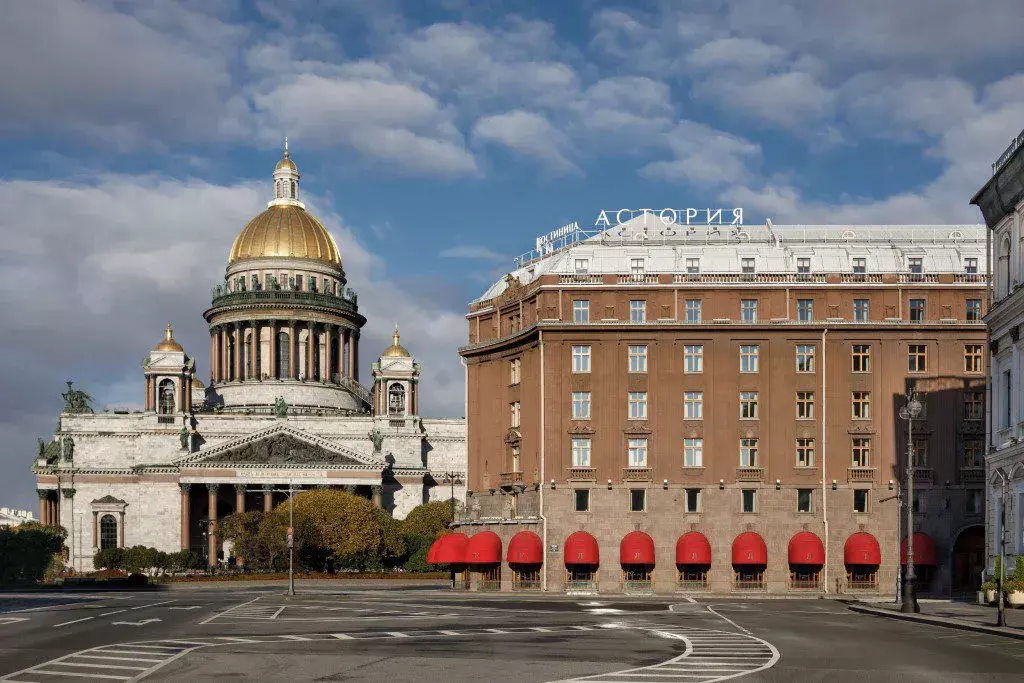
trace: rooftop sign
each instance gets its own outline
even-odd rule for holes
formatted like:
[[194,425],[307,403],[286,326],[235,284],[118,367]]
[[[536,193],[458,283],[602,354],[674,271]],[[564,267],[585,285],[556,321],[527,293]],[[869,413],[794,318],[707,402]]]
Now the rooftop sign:
[[635,209],[602,210],[595,221],[595,226],[606,228],[617,226],[638,218],[649,216],[666,226],[691,225],[743,225],[743,208],[701,208],[689,207],[681,209],[672,208],[654,209],[647,208]]

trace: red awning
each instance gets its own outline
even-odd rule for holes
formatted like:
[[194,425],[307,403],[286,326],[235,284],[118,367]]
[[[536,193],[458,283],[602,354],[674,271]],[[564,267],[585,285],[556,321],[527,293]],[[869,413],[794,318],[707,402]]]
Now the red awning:
[[825,553],[823,545],[818,536],[808,531],[800,531],[790,539],[788,547],[788,560],[791,565],[804,565],[823,566],[825,562]]
[[881,562],[881,554],[878,542],[872,535],[866,532],[858,532],[851,535],[847,540],[844,546],[844,562],[848,565],[880,566]]
[[676,545],[676,565],[711,565],[711,548],[708,540],[702,533],[692,531],[685,534],[678,539]]
[[427,554],[426,561],[429,564],[437,564],[436,557],[438,551],[441,545],[442,545],[441,538],[436,539],[429,549]]
[[539,565],[543,563],[543,542],[537,534],[531,531],[520,531],[510,539],[507,552],[507,563],[512,564],[532,564]]
[[732,545],[732,565],[767,565],[767,548],[765,542],[761,536],[754,532],[744,532],[735,538]]
[[439,564],[466,564],[466,549],[469,541],[468,537],[460,533],[453,533],[447,534],[438,539],[432,547],[434,551],[434,563]]
[[[939,566],[938,552],[933,539],[925,533],[921,532],[915,532],[913,536],[913,545],[914,561],[915,565],[924,566]],[[907,561],[907,542],[905,538],[901,544],[900,556],[902,565],[906,565]]]
[[634,531],[625,535],[620,543],[620,565],[644,565],[653,566],[655,562],[655,546],[652,538],[644,532]]
[[587,532],[579,531],[570,535],[566,540],[564,546],[564,562],[566,566],[583,565],[591,565],[595,566],[599,564],[599,550],[597,540]]
[[501,554],[502,544],[501,539],[492,531],[481,531],[470,537],[466,550],[466,563],[471,564],[497,564],[501,562]]

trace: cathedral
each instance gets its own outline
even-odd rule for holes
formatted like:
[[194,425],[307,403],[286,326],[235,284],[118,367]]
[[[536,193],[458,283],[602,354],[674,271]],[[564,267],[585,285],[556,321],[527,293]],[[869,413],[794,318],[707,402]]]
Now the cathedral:
[[144,392],[143,410],[93,412],[84,393],[69,386],[54,439],[41,443],[33,469],[37,479],[40,521],[66,528],[70,567],[90,570],[97,549],[143,545],[170,552],[190,548],[212,566],[229,558],[231,548],[217,537],[217,520],[240,510],[267,510],[286,499],[288,488],[337,487],[361,495],[399,519],[421,503],[465,496],[466,420],[420,417],[420,365],[401,343],[396,325],[392,342],[370,366],[370,390],[360,382],[360,331],[367,320],[359,313],[357,296],[346,280],[341,253],[333,237],[299,200],[299,172],[286,147],[273,175],[274,196],[267,209],[248,222],[231,245],[223,282],[213,288],[211,304],[203,314],[210,327],[209,385],[199,380],[194,359],[174,338],[171,324],[144,360],[139,383]]

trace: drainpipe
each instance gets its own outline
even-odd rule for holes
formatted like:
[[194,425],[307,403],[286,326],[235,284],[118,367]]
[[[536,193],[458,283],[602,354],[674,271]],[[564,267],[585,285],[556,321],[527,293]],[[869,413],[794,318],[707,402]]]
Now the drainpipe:
[[824,540],[825,560],[822,570],[822,579],[823,591],[826,595],[829,591],[828,587],[829,537],[829,531],[827,509],[827,460],[826,456],[827,450],[827,375],[826,352],[826,336],[829,329],[825,326],[822,330],[821,347],[822,401],[821,424],[821,464],[822,474],[821,485],[822,513]]
[[548,529],[547,520],[544,514],[545,453],[545,442],[546,438],[545,423],[545,411],[546,413],[543,329],[539,329],[540,378],[540,426],[539,435],[540,449],[539,453],[540,457],[539,514],[542,524],[542,535],[545,561],[541,577],[541,590],[546,592],[547,588],[548,563],[546,559],[548,548]]

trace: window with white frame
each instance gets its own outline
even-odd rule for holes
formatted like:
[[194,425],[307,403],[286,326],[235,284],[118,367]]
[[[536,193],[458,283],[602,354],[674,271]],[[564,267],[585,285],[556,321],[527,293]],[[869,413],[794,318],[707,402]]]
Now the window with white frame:
[[572,372],[577,373],[589,373],[591,370],[591,347],[588,345],[581,345],[577,346],[572,346]]
[[814,463],[814,438],[798,438],[796,441],[796,467],[812,467]]
[[571,443],[572,447],[572,466],[580,468],[591,467],[591,439],[587,438],[573,438]]
[[851,415],[852,419],[866,420],[871,418],[871,397],[870,392],[864,391],[852,391],[852,408]]
[[809,274],[811,269],[811,261],[810,257],[797,257],[797,274]]
[[685,319],[687,323],[700,323],[702,319],[702,300],[698,299],[688,299],[685,303]]
[[684,394],[684,419],[691,420],[699,420],[703,419],[703,391],[686,391]]
[[629,419],[636,420],[647,420],[647,392],[628,392],[628,413]]
[[684,438],[684,467],[703,467],[703,438]]
[[646,322],[647,317],[646,314],[646,300],[630,300],[630,323],[641,323]]
[[632,275],[642,275],[645,271],[643,258],[632,258],[630,262],[630,267]]
[[965,304],[966,320],[970,322],[977,322],[982,320],[982,303],[981,299],[967,299]]
[[798,299],[797,304],[798,321],[809,322],[814,320],[813,305],[813,300],[809,299]]
[[740,345],[740,373],[755,373],[759,372],[759,345]]
[[740,419],[758,419],[758,392],[754,391],[745,391],[740,393]]
[[686,257],[686,272],[689,274],[700,274],[700,257]]
[[628,367],[630,373],[647,373],[647,353],[648,347],[645,345],[628,345]]
[[866,274],[866,257],[854,257],[852,261],[853,274]]
[[865,322],[869,321],[869,299],[854,299],[853,306],[854,316],[854,320],[858,322]]
[[923,271],[923,257],[908,257],[908,269],[910,273],[915,274],[921,274]]
[[518,385],[521,380],[521,359],[512,359],[510,362],[510,385]]
[[576,273],[581,274],[586,274],[589,268],[589,259],[583,258],[577,258],[574,262],[574,269]]
[[815,346],[807,344],[798,344],[796,347],[796,372],[801,373],[813,373],[815,370]]
[[802,419],[809,420],[814,418],[814,392],[808,391],[796,391],[796,419]]
[[510,427],[520,427],[520,402],[517,401],[510,403]]
[[589,300],[573,300],[573,323],[589,323],[590,304]]
[[744,438],[740,440],[740,467],[758,467],[758,439],[754,438]]
[[851,463],[853,467],[869,467],[871,458],[871,446],[869,438],[857,437],[852,439],[851,454]]
[[755,259],[752,257],[742,257],[741,260],[741,267],[742,273],[747,274],[751,274],[755,272]]
[[591,417],[591,392],[587,391],[578,391],[572,393],[572,419],[577,420],[589,420]]
[[758,308],[758,300],[754,299],[743,299],[741,302],[741,321],[747,323],[753,323],[757,322]]
[[925,311],[926,303],[925,299],[919,298],[911,298],[909,301],[909,320],[913,322],[921,322],[925,320]]
[[690,374],[698,374],[703,372],[703,345],[684,345],[684,372]]
[[978,274],[978,258],[974,257],[966,257],[964,260],[964,270],[965,274]]
[[628,466],[631,468],[646,468],[648,465],[648,451],[646,438],[632,438],[628,440]]

